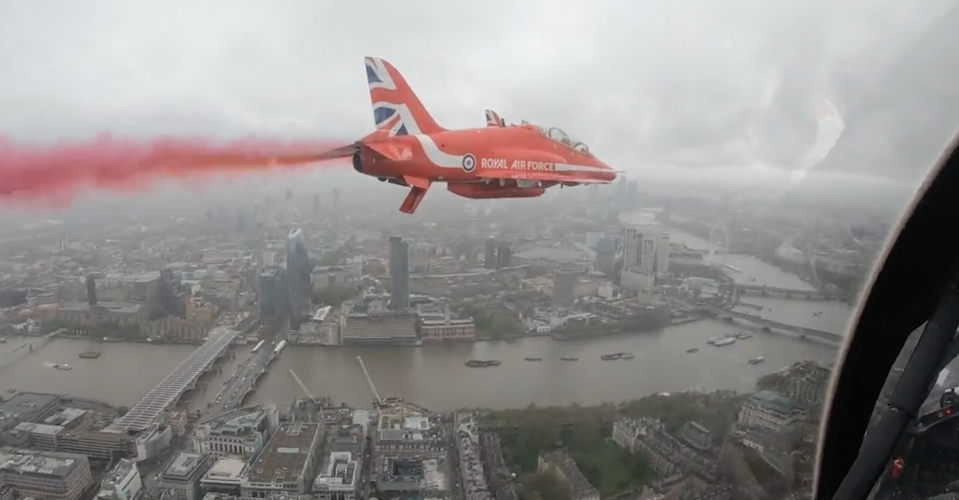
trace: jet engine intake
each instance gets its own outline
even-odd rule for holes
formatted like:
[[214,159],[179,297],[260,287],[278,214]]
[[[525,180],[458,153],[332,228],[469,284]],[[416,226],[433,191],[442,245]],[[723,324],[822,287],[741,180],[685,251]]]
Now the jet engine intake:
[[451,183],[446,187],[450,192],[462,197],[472,199],[520,198],[528,198],[541,196],[546,192],[545,188],[537,187],[522,188],[514,186],[500,186],[492,184],[478,183]]

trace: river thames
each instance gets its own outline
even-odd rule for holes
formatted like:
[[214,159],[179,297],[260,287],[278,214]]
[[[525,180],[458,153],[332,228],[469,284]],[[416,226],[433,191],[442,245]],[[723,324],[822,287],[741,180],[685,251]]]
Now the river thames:
[[[288,346],[272,365],[248,400],[251,404],[272,401],[282,405],[306,395],[289,372],[293,369],[313,395],[326,395],[354,406],[367,407],[373,396],[356,357],[361,355],[381,396],[401,396],[434,410],[444,410],[467,407],[512,408],[540,405],[597,404],[638,398],[652,393],[680,391],[692,388],[750,390],[758,377],[806,358],[831,363],[838,354],[837,346],[802,339],[792,334],[762,333],[749,325],[706,320],[672,327],[657,333],[628,334],[578,341],[558,342],[544,336],[513,341],[406,348],[335,348]],[[58,338],[35,350],[0,364],[0,396],[9,396],[11,390],[63,393],[106,401],[115,405],[132,406],[196,347],[185,345],[165,345],[106,343]],[[838,302],[791,300],[746,296],[741,300],[762,308],[761,316],[776,321],[839,333],[843,332],[851,314],[851,307]],[[749,256],[728,256],[726,262],[740,271],[730,275],[736,281],[787,288],[810,287],[799,279]],[[190,406],[202,408],[253,347],[249,345],[234,348],[236,357],[223,363],[222,373],[207,377],[208,389],[195,394]],[[754,332],[754,336],[726,347],[707,346],[707,339],[745,329]],[[475,370],[464,366],[467,359],[498,359],[502,366]],[[633,360],[600,361],[600,355],[613,352],[633,352]],[[0,347],[4,353],[31,339],[12,338]],[[78,359],[77,354],[91,349],[104,353],[99,359]],[[690,246],[701,246],[706,243],[686,235],[676,235]],[[56,363],[72,364],[74,369],[65,372],[52,367]],[[766,363],[750,365],[748,359],[765,355]],[[544,361],[523,361],[527,357],[543,357]],[[578,361],[560,361],[560,357],[578,357]],[[685,352],[692,347],[700,348],[695,354]]]

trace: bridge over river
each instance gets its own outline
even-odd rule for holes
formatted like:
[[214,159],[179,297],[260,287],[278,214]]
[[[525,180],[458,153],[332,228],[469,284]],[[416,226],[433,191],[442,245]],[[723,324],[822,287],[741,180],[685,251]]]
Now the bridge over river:
[[199,377],[211,367],[216,359],[223,355],[241,331],[222,327],[215,327],[210,333],[208,340],[187,357],[166,377],[123,416],[106,428],[106,432],[139,432],[149,428],[160,414],[176,403],[185,391],[194,387]]
[[26,343],[5,352],[0,353],[0,365],[4,364],[11,361],[20,355],[25,353],[32,352],[35,348],[39,348],[55,337],[66,332],[66,329],[61,328],[39,337],[37,337]]
[[804,290],[765,286],[761,285],[735,284],[734,287],[739,295],[777,296],[795,300],[813,300],[817,301],[841,299],[840,295],[816,290]]
[[746,321],[769,328],[827,340],[838,343],[843,342],[843,336],[835,333],[804,327],[786,324],[759,317],[755,315],[732,311],[709,306],[707,310],[721,318],[724,317]]

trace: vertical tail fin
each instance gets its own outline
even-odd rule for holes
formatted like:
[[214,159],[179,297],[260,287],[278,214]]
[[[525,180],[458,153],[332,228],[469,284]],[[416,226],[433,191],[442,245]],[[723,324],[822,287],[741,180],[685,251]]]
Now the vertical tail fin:
[[376,129],[387,131],[389,136],[395,136],[417,134],[428,134],[445,131],[435,121],[409,86],[401,74],[387,61],[374,57],[365,57],[365,64]]
[[487,109],[485,111],[487,127],[505,127],[505,120],[499,117],[499,116],[495,111]]

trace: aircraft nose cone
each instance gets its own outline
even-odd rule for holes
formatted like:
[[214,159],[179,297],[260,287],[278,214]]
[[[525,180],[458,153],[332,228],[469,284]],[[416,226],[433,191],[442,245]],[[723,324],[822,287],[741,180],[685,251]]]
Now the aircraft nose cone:
[[604,163],[601,163],[605,170],[603,172],[602,178],[607,181],[612,182],[616,180],[617,176],[617,172],[608,165]]

